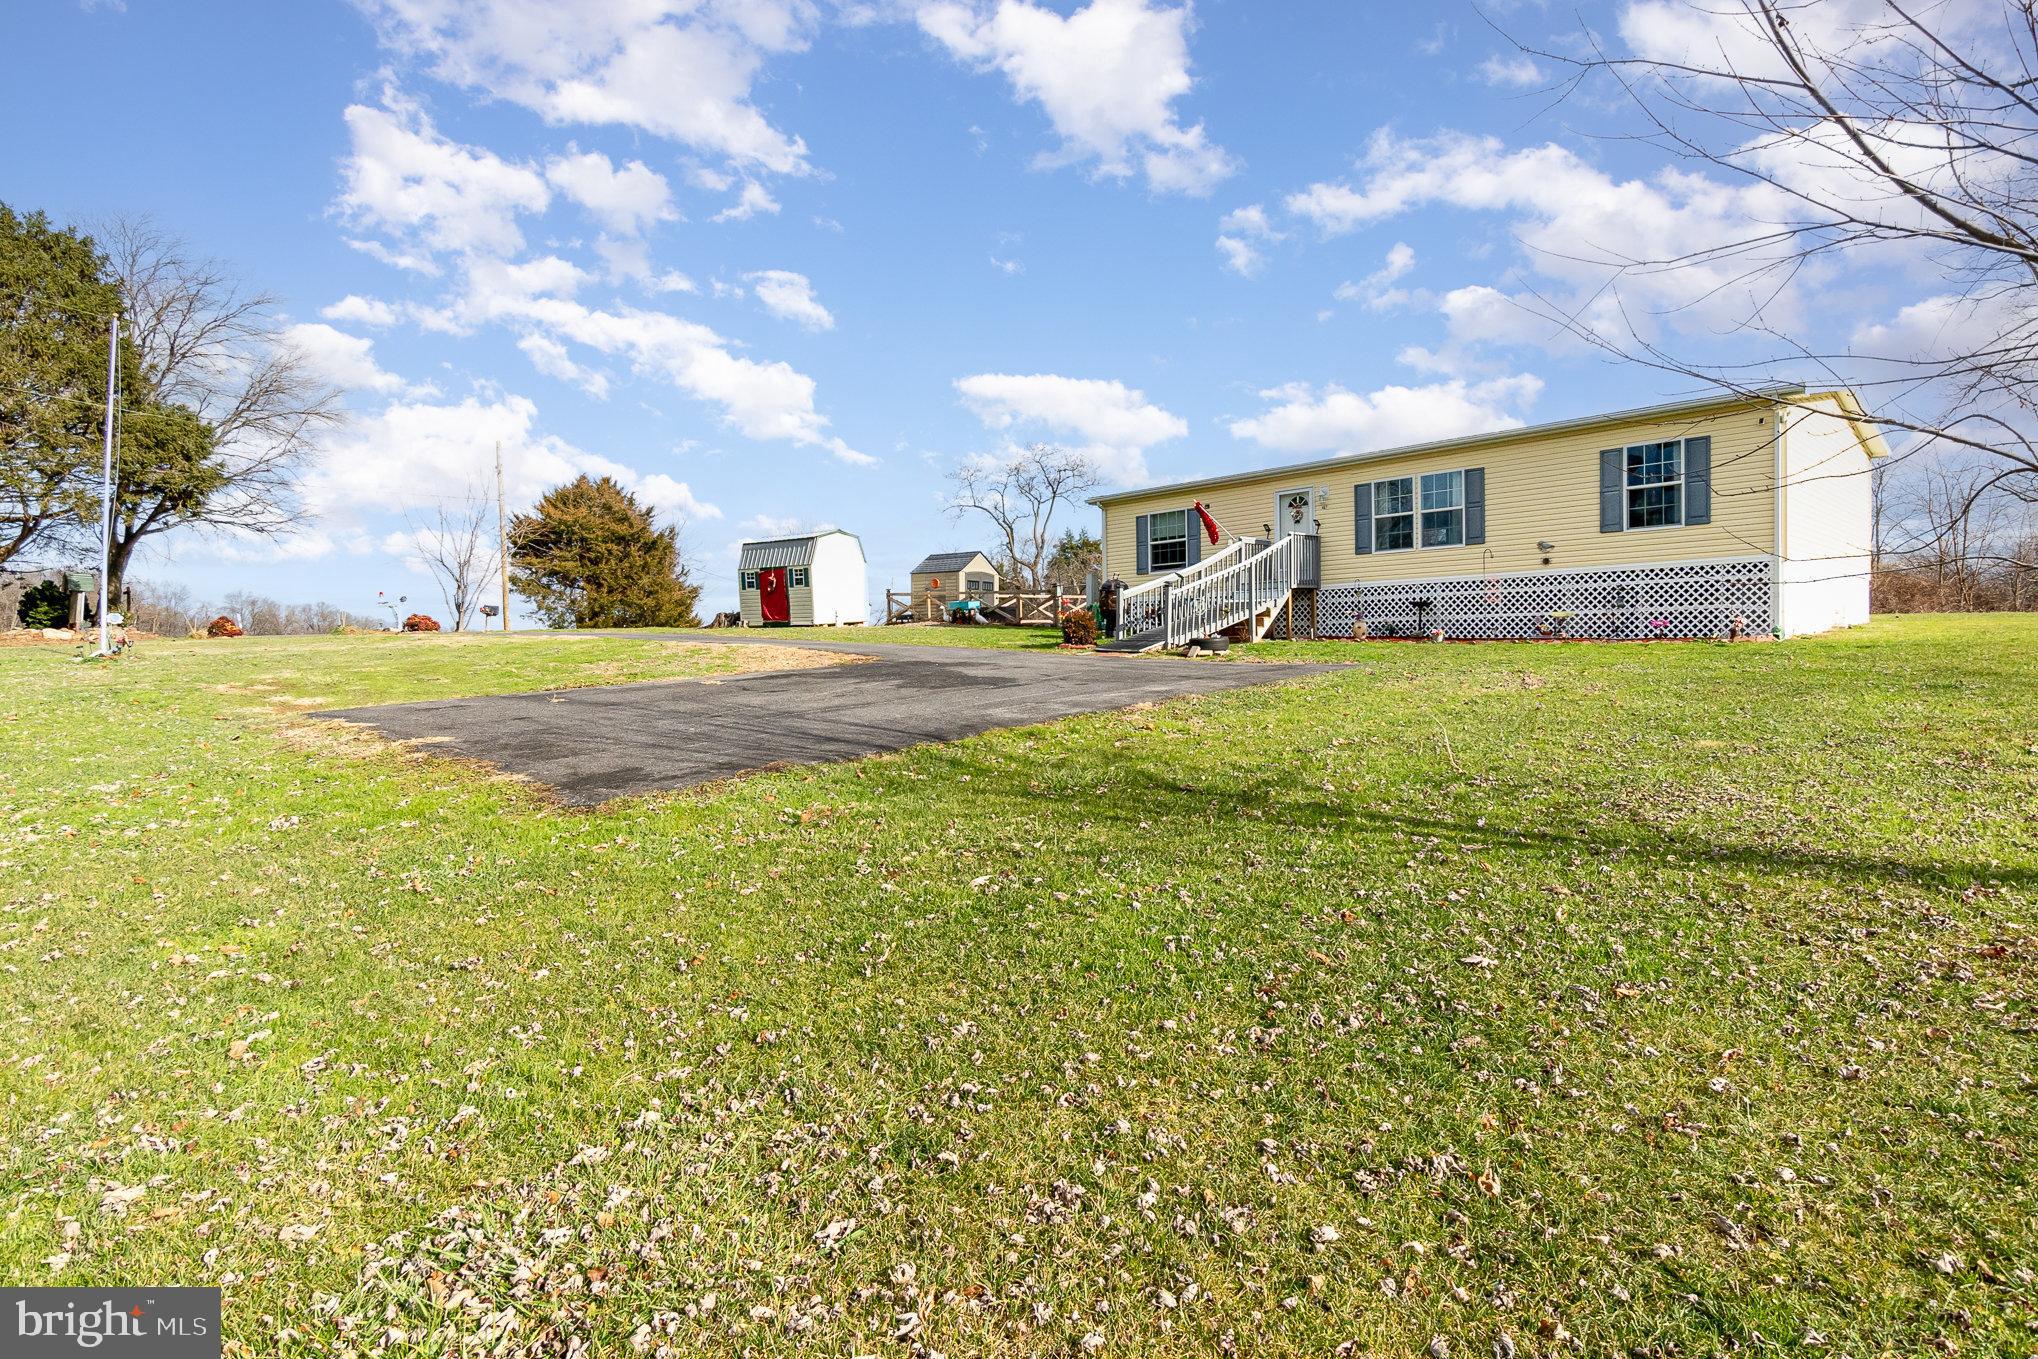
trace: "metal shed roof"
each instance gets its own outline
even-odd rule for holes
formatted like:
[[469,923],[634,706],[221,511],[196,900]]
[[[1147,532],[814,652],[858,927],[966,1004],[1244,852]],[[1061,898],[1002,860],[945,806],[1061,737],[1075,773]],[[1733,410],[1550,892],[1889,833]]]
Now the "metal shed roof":
[[912,569],[911,574],[929,574],[959,571],[980,556],[988,560],[987,555],[979,551],[932,553]]
[[809,535],[769,540],[747,541],[741,544],[738,570],[743,571],[810,565],[814,559],[815,544],[819,538],[839,535],[857,542],[861,556],[860,540],[853,534],[837,529]]

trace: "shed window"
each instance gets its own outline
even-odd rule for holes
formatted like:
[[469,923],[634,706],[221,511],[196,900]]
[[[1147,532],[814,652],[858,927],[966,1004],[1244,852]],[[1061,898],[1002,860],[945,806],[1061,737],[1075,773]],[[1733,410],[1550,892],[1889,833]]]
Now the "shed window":
[[1374,551],[1406,550],[1415,547],[1415,521],[1414,482],[1410,477],[1377,480],[1373,485],[1374,510]]
[[994,583],[992,577],[975,575],[966,578],[964,584],[965,591],[972,595],[988,595],[994,591]]
[[1154,513],[1150,517],[1150,566],[1153,571],[1171,570],[1187,565],[1187,510]]
[[1465,539],[1464,472],[1454,470],[1424,474],[1421,478],[1421,542],[1424,547],[1462,545]]
[[1684,520],[1684,468],[1682,440],[1673,440],[1628,446],[1625,451],[1626,523],[1629,530],[1680,525]]
[[803,588],[809,585],[808,568],[804,567],[792,567],[789,572],[789,586],[793,588]]
[[746,590],[753,590],[758,588],[758,573],[754,571],[742,571],[740,575],[740,588]]

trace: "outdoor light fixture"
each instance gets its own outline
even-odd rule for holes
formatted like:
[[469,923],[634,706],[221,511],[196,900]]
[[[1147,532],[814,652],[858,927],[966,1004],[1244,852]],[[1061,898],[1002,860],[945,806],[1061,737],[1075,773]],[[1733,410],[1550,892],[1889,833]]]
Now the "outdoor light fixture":
[[1554,551],[1555,545],[1551,542],[1547,540],[1541,540],[1537,543],[1537,547],[1540,552],[1549,553]]

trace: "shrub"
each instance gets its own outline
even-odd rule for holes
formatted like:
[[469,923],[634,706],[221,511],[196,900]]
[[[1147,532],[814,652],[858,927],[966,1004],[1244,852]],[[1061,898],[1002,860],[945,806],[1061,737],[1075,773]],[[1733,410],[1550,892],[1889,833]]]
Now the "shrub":
[[69,612],[69,595],[58,580],[44,580],[26,590],[20,599],[18,616],[21,627],[33,629],[62,627],[67,624]]
[[206,636],[210,638],[232,638],[244,635],[243,629],[230,617],[222,615],[213,619],[206,627]]
[[441,631],[440,625],[432,617],[419,613],[414,613],[403,620],[402,627],[403,632],[430,632],[435,633]]
[[1086,608],[1076,608],[1064,612],[1059,619],[1063,644],[1074,646],[1094,646],[1097,640],[1097,624],[1094,614]]

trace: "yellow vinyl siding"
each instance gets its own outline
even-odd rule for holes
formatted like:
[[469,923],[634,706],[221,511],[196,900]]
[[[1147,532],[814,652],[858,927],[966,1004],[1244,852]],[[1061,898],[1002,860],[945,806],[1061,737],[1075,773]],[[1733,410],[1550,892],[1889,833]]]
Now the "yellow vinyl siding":
[[[1277,495],[1304,487],[1328,492],[1317,510],[1324,584],[1533,571],[1569,569],[1767,555],[1776,549],[1776,406],[1765,400],[1658,420],[1615,423],[1538,435],[1482,437],[1457,446],[1377,459],[1361,457],[1327,466],[1181,488],[1106,505],[1106,574],[1137,581],[1135,518],[1141,514],[1184,508],[1200,498],[1230,535],[1262,536],[1274,518]],[[1712,437],[1712,523],[1602,534],[1599,530],[1599,453],[1604,448],[1701,435]],[[1486,535],[1484,544],[1354,554],[1354,486],[1360,482],[1470,467],[1485,468]],[[1536,547],[1544,539],[1555,545],[1547,555]]]

